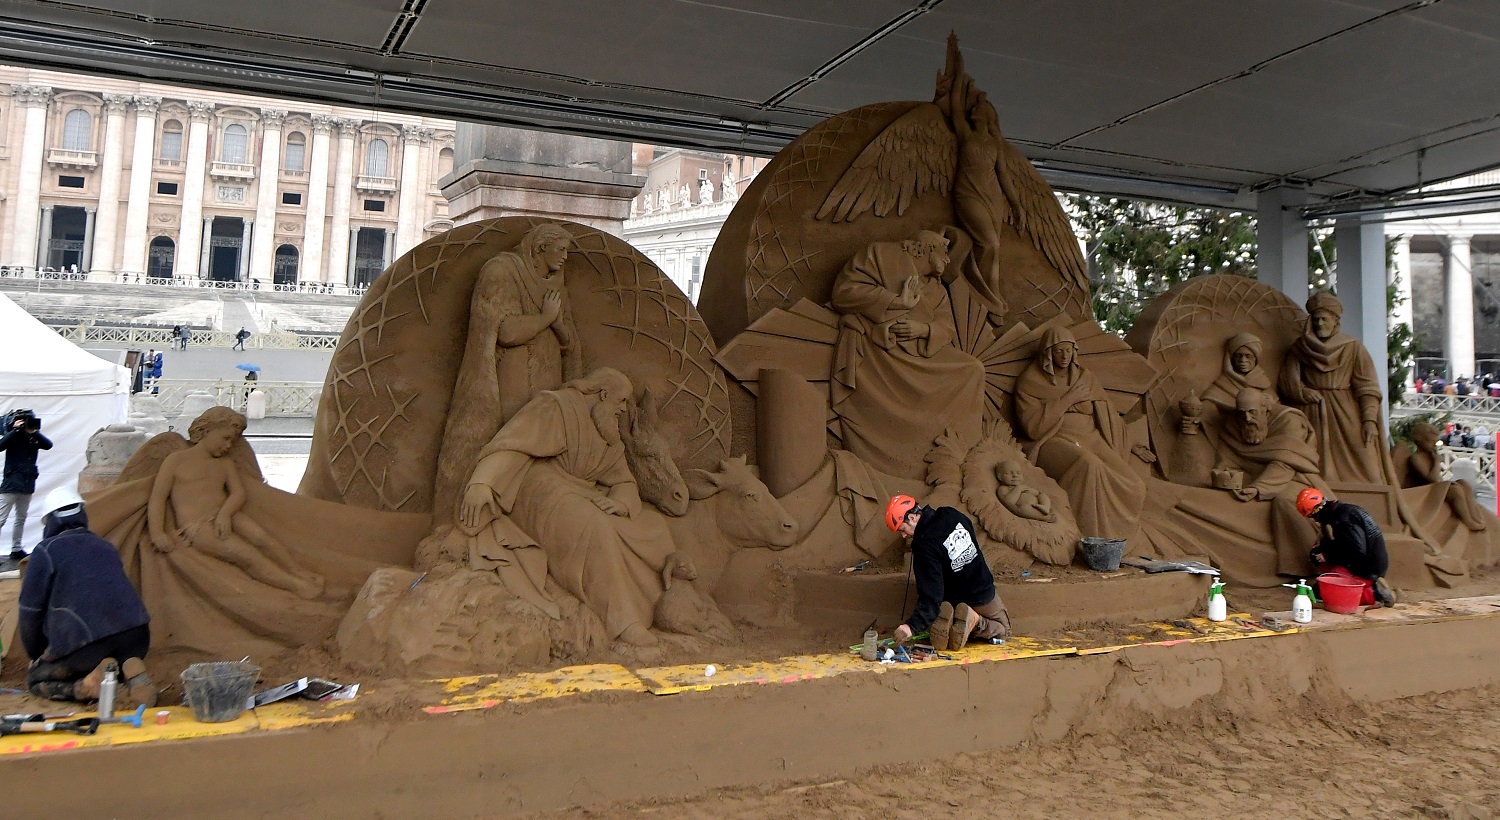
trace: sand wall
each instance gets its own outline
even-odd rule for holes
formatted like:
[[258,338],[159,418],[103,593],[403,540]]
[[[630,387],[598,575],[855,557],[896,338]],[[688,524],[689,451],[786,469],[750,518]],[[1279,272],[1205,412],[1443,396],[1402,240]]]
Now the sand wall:
[[[736,687],[664,697],[614,695],[437,717],[416,713],[406,722],[383,722],[367,714],[350,724],[195,742],[58,753],[0,762],[3,781],[28,785],[5,796],[12,816],[97,816],[101,810],[117,817],[209,816],[440,817],[490,816],[768,781],[845,776],[860,767],[1036,742],[1063,742],[1076,733],[1107,735],[1316,711],[1320,704],[1382,700],[1500,683],[1500,617],[1318,631],[1260,639],[1139,647],[1101,655],[1023,660],[868,676],[853,675],[789,685]],[[1184,731],[1184,743],[1213,743],[1212,732]]]

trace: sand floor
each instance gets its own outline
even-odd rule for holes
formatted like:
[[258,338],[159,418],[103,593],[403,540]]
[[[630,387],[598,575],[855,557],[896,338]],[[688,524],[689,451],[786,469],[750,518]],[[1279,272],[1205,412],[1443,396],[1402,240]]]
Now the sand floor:
[[847,779],[805,782],[790,781],[753,788],[712,790],[673,800],[606,804],[538,817],[760,818],[765,817],[855,818],[884,817],[926,820],[937,817],[1094,818],[1232,817],[1237,818],[1491,818],[1500,803],[1500,689],[1489,688],[1394,701],[1375,708],[1351,703],[1260,721],[1227,720],[1214,714],[1192,712],[1167,725],[1136,729],[1129,733],[1072,737],[1063,743],[864,770]]

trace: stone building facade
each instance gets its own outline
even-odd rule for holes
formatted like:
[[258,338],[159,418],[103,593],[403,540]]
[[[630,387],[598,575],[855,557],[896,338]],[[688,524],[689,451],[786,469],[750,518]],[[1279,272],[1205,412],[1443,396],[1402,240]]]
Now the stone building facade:
[[624,224],[624,238],[654,262],[696,304],[704,269],[718,234],[738,198],[770,160],[764,158],[679,149],[656,148],[638,143],[634,149],[636,174],[645,176],[645,185],[632,207],[631,216]]
[[209,280],[291,286],[301,283],[367,284],[406,249],[451,226],[437,180],[453,170],[453,121],[38,70],[0,67],[0,188],[13,193],[0,207],[0,265],[11,268],[77,271],[95,281]]

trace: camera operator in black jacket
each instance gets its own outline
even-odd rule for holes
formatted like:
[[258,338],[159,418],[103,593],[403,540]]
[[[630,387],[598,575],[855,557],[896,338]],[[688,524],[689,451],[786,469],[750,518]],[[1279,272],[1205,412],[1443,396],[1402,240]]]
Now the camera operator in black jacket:
[[7,420],[0,436],[0,452],[4,453],[3,477],[0,477],[0,535],[7,521],[13,518],[11,548],[8,558],[0,562],[0,578],[18,577],[20,561],[26,557],[22,544],[22,535],[38,475],[37,456],[39,451],[53,448],[52,442],[40,432],[41,421],[30,409],[20,409],[6,415]]

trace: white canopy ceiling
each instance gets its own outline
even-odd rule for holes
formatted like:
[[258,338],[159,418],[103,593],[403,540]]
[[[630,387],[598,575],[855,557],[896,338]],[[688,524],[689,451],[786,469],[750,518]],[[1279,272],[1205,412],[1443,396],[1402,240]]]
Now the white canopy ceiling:
[[1147,193],[1194,202],[1248,205],[1252,190],[1286,180],[1309,186],[1314,201],[1397,191],[1500,164],[1500,19],[1493,0],[861,0],[241,0],[0,0],[0,60],[450,116],[462,120],[538,126],[583,134],[734,151],[772,152],[826,115],[876,101],[929,98],[949,30],[959,33],[970,71],[997,104],[1006,132],[1062,187]]

